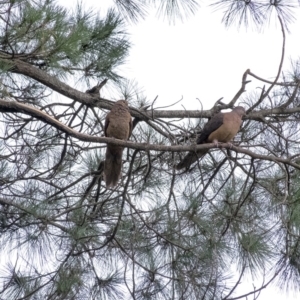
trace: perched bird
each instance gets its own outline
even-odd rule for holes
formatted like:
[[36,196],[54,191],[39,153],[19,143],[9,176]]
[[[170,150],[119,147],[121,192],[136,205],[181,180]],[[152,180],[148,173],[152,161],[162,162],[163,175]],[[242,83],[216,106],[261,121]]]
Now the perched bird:
[[[225,113],[219,113],[213,116],[205,125],[202,131],[197,140],[197,144],[213,143],[217,144],[219,142],[227,143],[233,139],[238,132],[242,123],[242,118],[245,114],[245,109],[240,106],[234,108],[231,112]],[[188,169],[192,163],[193,163],[208,152],[210,149],[203,149],[196,152],[190,151],[179,164],[177,164],[175,168],[178,170],[184,168]]]
[[[123,100],[118,100],[113,106],[111,110],[107,115],[105,121],[105,125],[104,132],[106,137],[112,137],[117,139],[126,140],[130,137],[132,130],[132,119],[129,110],[127,101]],[[107,188],[116,186],[120,177],[121,173],[122,165],[122,155],[124,147],[115,145],[107,144],[106,157],[104,167],[104,179],[106,183]]]

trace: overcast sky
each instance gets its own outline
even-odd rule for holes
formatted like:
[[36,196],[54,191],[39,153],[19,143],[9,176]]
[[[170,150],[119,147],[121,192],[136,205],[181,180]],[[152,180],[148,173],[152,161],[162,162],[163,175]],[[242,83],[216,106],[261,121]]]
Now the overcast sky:
[[[222,12],[214,12],[201,1],[202,5],[197,13],[183,22],[178,21],[175,25],[171,25],[166,21],[157,18],[154,13],[149,15],[146,19],[128,26],[133,44],[128,62],[122,74],[129,79],[135,79],[143,90],[149,101],[158,96],[155,107],[164,106],[175,102],[183,97],[183,101],[176,106],[179,110],[181,105],[188,109],[202,109],[197,99],[200,99],[205,109],[212,107],[217,99],[224,97],[223,101],[227,103],[231,100],[240,87],[243,74],[248,68],[260,77],[271,80],[275,78],[280,60],[282,43],[282,34],[278,23],[272,23],[261,32],[257,32],[251,28],[247,30],[233,26],[227,30],[221,22]],[[290,27],[290,32],[287,36],[286,51],[284,70],[290,67],[290,58],[298,58],[300,51],[300,15],[298,11],[298,21],[293,23]],[[260,300],[283,300],[300,299],[300,295],[294,297],[281,294],[275,287],[268,287],[261,294]],[[99,7],[103,13],[114,2],[110,0],[94,1],[90,0],[83,0],[85,7]],[[252,83],[246,86],[248,92],[254,91],[263,85],[252,78]],[[248,291],[254,286],[250,277],[248,282],[244,281],[240,290]],[[75,0],[59,0],[60,3],[68,6],[75,5]],[[110,98],[108,94],[103,96]]]
[[[128,78],[135,79],[143,89],[149,100],[154,99],[158,94],[157,106],[168,103],[172,103],[183,97],[182,105],[190,109],[200,108],[197,98],[201,100],[205,108],[210,108],[218,98],[224,97],[224,102],[229,102],[240,87],[242,75],[248,68],[256,74],[264,78],[272,80],[276,76],[281,55],[282,39],[282,34],[278,23],[265,28],[261,33],[254,30],[242,28],[238,30],[236,26],[228,28],[221,24],[222,12],[213,12],[212,8],[202,5],[195,16],[192,16],[183,23],[179,21],[175,25],[171,25],[166,21],[157,18],[154,12],[145,20],[129,26],[132,41],[134,45],[130,53],[130,58],[126,67],[126,74]],[[290,57],[298,57],[300,44],[299,40],[300,34],[300,13],[298,20],[290,28],[292,34],[287,34],[285,68],[290,67]],[[247,92],[263,85],[252,78],[252,83],[247,86]],[[107,4],[114,3],[110,0],[101,1]],[[85,1],[86,5],[94,1]]]

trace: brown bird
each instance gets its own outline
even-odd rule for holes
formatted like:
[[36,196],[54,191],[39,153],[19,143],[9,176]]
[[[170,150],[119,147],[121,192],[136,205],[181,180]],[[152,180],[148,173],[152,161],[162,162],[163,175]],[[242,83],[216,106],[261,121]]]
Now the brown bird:
[[[106,137],[112,137],[117,139],[126,140],[130,137],[132,130],[132,121],[131,116],[129,110],[127,101],[123,100],[118,100],[114,105],[111,110],[107,115],[105,121],[105,125],[104,132]],[[107,144],[106,157],[104,168],[104,179],[106,183],[107,188],[116,186],[120,177],[121,173],[122,165],[122,155],[124,147],[115,145]]]
[[[245,114],[245,109],[239,105],[230,112],[226,113],[219,113],[213,116],[205,125],[202,131],[197,140],[197,144],[212,143],[212,142],[216,144],[220,142],[226,143],[232,140],[238,132],[240,128],[242,122],[242,118]],[[196,152],[190,151],[179,164],[177,164],[175,168],[178,170],[184,168],[188,169],[193,162],[197,161],[201,157],[207,153],[210,149],[203,149]]]

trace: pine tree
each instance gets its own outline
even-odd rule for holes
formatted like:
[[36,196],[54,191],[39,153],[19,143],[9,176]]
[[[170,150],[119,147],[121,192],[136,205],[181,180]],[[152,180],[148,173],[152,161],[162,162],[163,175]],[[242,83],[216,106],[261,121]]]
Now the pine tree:
[[[208,111],[154,110],[151,102],[125,87],[129,80],[119,72],[131,49],[125,22],[116,10],[110,9],[104,17],[99,17],[95,11],[85,11],[80,5],[70,12],[51,0],[6,0],[1,2],[0,64],[1,74],[0,118],[1,122],[0,155],[0,262],[0,299],[228,299],[255,298],[263,288],[272,283],[282,287],[299,289],[300,260],[299,142],[299,62],[295,61],[291,70],[282,77],[282,61],[274,81],[265,80],[248,70],[243,74],[241,88],[228,104],[219,101]],[[239,25],[252,23],[263,27],[275,13],[283,35],[282,60],[284,59],[285,34],[297,5],[287,1],[214,1],[215,7],[224,11],[224,25]],[[238,104],[244,106],[247,111],[242,128],[232,145],[226,144],[217,147],[213,144],[194,146],[196,137],[210,117],[220,110],[234,107]],[[101,91],[108,86],[111,92],[128,100],[133,121],[133,132],[129,142],[104,137],[104,120],[114,101],[104,98]],[[122,176],[116,189],[106,189],[103,179],[106,143],[125,146]],[[197,1],[155,1],[162,13],[173,18],[196,11]],[[116,4],[123,14],[138,22],[151,4],[146,1],[117,0]],[[188,170],[176,171],[174,166],[185,153],[206,147],[211,150]],[[242,294],[236,294],[237,285],[250,273],[263,279],[261,285]],[[252,76],[261,81],[260,92],[244,93],[246,85]],[[189,118],[197,120],[197,126],[186,125]]]

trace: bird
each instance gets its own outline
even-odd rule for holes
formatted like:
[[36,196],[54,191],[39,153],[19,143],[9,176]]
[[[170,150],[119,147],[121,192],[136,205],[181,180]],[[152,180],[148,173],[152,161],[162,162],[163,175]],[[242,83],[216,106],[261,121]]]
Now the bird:
[[[124,140],[128,140],[131,134],[132,130],[132,119],[129,111],[128,104],[127,100],[119,100],[112,106],[111,110],[107,115],[105,119],[104,133],[106,137],[112,137],[118,139]],[[104,169],[104,179],[107,188],[112,188],[116,186],[120,177],[121,173],[122,165],[122,155],[124,147],[116,145],[107,144],[106,154],[105,158]]]
[[[242,123],[242,118],[246,113],[245,109],[241,106],[236,106],[238,107],[233,108],[231,112],[224,113],[220,112],[213,116],[205,125],[201,133],[197,139],[197,144],[213,143],[218,146],[218,142],[226,143],[231,141],[235,136],[238,132]],[[175,167],[178,170],[185,168],[186,170],[195,162],[201,157],[205,155],[210,149],[202,149],[195,152],[191,151],[184,157],[182,161],[178,163]]]

